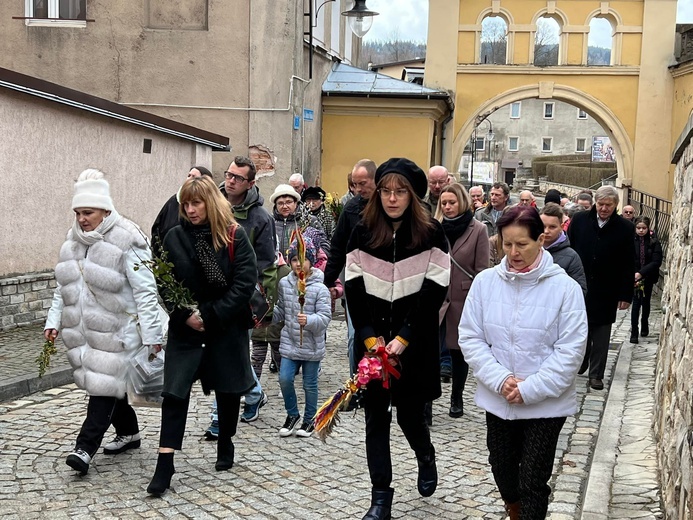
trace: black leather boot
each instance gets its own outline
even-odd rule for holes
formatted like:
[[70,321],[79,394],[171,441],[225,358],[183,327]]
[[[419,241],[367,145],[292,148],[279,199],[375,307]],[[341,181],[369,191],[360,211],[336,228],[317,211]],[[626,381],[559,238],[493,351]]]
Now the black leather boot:
[[372,489],[372,493],[371,506],[362,520],[391,520],[391,509],[394,491],[393,487],[384,489]]
[[631,332],[629,342],[633,344],[638,344],[638,337],[639,333],[637,325],[635,326],[631,326]]
[[233,443],[230,438],[223,440],[219,437],[217,445],[217,460],[214,468],[218,471],[225,471],[232,468],[234,461],[234,453],[235,451]]
[[642,321],[641,326],[641,336],[645,337],[649,336],[649,325],[647,321]]
[[419,470],[418,475],[417,487],[421,496],[428,497],[434,494],[437,487],[437,482],[438,478],[435,455],[435,449],[431,444],[430,454],[424,457],[417,457],[418,467]]
[[463,407],[463,402],[461,393],[460,391],[458,396],[453,390],[451,397],[451,403],[449,412],[449,416],[454,418],[458,418],[464,416]]
[[169,453],[159,453],[156,466],[155,473],[147,489],[147,493],[158,496],[162,495],[170,486],[171,479],[175,471],[173,462],[174,458],[174,452]]

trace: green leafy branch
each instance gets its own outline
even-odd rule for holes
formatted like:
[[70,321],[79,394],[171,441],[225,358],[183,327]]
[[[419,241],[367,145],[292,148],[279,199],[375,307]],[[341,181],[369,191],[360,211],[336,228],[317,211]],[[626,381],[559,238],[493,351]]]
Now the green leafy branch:
[[57,353],[57,348],[53,340],[46,340],[43,345],[41,352],[34,361],[38,364],[39,370],[39,377],[43,377],[43,376],[50,367],[51,356]]

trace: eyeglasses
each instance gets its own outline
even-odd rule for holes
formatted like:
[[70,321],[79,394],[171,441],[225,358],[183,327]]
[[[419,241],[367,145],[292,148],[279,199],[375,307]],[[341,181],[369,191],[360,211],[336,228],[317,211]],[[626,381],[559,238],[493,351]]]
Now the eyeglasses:
[[447,180],[440,180],[438,181],[430,181],[427,183],[431,186],[443,186],[447,184]]
[[394,190],[383,188],[378,190],[382,199],[383,198],[388,199],[394,194],[397,199],[402,199],[406,197],[409,193],[407,189],[403,188],[398,189]]
[[228,180],[233,180],[238,183],[241,183],[247,181],[248,179],[240,175],[234,174],[228,171],[225,172],[225,178]]
[[294,204],[296,204],[296,201],[280,201],[276,202],[276,204],[277,207],[289,207]]

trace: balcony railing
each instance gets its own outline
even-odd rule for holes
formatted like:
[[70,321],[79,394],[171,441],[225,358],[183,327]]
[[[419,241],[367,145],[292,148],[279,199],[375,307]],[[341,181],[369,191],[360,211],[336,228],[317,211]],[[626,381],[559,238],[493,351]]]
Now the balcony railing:
[[629,187],[627,199],[630,205],[634,207],[636,216],[646,216],[650,218],[651,223],[651,227],[655,232],[661,244],[664,255],[666,258],[670,233],[670,226],[672,206],[670,201],[630,188]]

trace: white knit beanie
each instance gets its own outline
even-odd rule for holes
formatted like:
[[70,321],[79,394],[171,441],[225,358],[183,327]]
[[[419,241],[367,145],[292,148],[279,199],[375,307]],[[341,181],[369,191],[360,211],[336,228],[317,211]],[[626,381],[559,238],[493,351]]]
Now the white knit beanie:
[[275,189],[274,193],[270,197],[270,201],[273,205],[277,198],[284,196],[289,196],[294,198],[297,202],[300,200],[300,196],[293,187],[287,184],[279,184]]
[[81,208],[88,208],[103,209],[109,211],[114,211],[113,201],[110,196],[109,184],[104,178],[104,173],[96,169],[87,169],[80,174],[74,188],[74,194],[72,202],[72,209]]

